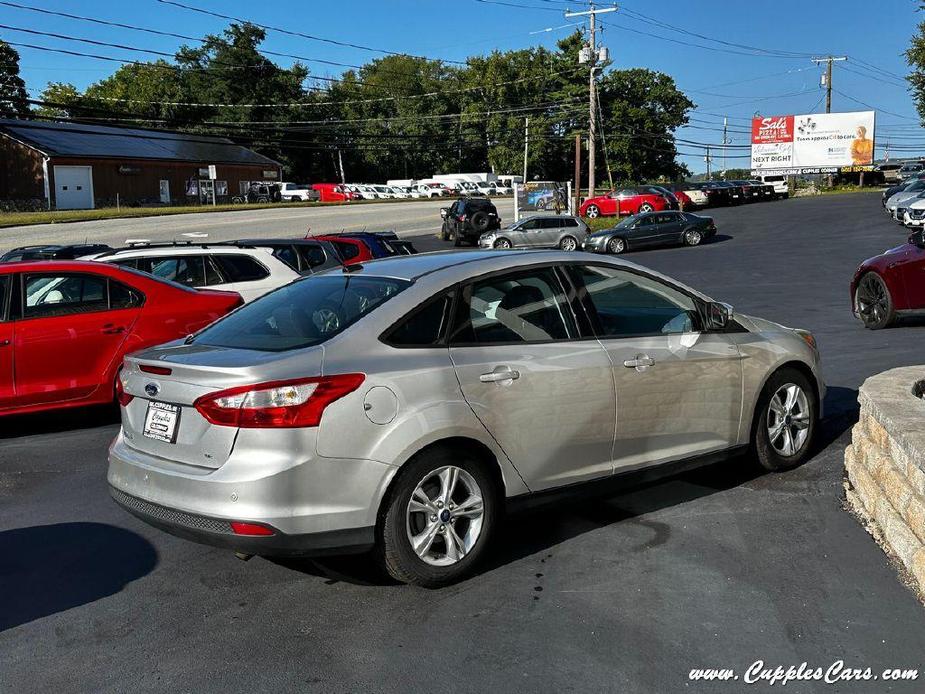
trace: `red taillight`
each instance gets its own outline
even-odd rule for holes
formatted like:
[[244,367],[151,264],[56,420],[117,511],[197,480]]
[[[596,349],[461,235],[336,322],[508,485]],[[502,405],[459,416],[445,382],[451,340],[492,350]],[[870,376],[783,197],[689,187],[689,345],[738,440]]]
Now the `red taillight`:
[[150,365],[140,365],[139,367],[140,371],[147,373],[158,375],[162,375],[167,376],[172,374],[172,369],[167,367],[156,366]]
[[463,222],[465,222],[466,218],[466,215],[462,215],[458,217],[458,221]]
[[233,532],[238,535],[257,536],[270,536],[276,534],[272,528],[262,525],[244,522],[236,522],[232,521],[230,525]]
[[318,426],[325,407],[360,387],[366,377],[362,374],[342,374],[329,376],[306,378],[289,381],[277,381],[232,388],[200,397],[193,403],[196,410],[212,424],[242,428],[289,428]]
[[121,377],[121,369],[120,372],[117,376],[115,382],[115,388],[116,400],[121,407],[126,407],[134,398],[134,396],[125,392]]

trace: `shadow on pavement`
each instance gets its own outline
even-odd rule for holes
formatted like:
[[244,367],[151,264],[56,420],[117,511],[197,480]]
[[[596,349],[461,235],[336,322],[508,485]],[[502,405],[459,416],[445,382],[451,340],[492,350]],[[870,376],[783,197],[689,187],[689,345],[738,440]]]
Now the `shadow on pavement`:
[[12,415],[0,418],[0,440],[20,437],[94,428],[119,423],[120,417],[118,408],[113,405],[98,405],[21,415]]
[[0,610],[0,631],[8,629],[118,593],[125,585],[151,572],[157,563],[157,552],[149,542],[133,532],[106,524],[80,522],[28,527],[0,532],[0,590],[3,606]]

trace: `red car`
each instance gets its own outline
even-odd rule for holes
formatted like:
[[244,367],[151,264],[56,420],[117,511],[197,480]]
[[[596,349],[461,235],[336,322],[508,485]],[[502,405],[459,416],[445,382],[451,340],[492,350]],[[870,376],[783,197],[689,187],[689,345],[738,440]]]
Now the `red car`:
[[81,261],[27,261],[0,265],[0,416],[43,410],[112,402],[116,396],[116,376],[125,354],[189,335],[243,303],[236,293],[193,289],[113,264]]
[[595,218],[600,216],[633,215],[643,212],[659,211],[678,208],[678,201],[666,191],[661,191],[649,186],[627,187],[612,191],[602,196],[590,197],[583,202],[580,208],[580,215],[589,218]]
[[911,234],[906,244],[886,251],[882,254],[864,261],[858,268],[851,283],[851,294],[855,315],[870,329],[880,329],[890,326],[900,314],[925,310],[925,238],[921,229]]
[[317,183],[312,185],[312,189],[319,192],[319,201],[324,202],[343,202],[355,200],[356,196],[353,192],[346,189],[342,184],[330,183]]

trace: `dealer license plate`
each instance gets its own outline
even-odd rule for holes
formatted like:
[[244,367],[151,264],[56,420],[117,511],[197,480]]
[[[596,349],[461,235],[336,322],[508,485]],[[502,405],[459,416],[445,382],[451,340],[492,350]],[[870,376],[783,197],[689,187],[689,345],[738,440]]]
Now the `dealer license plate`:
[[177,434],[177,428],[180,416],[180,407],[175,405],[153,401],[148,404],[143,432],[143,436],[172,444],[176,442]]

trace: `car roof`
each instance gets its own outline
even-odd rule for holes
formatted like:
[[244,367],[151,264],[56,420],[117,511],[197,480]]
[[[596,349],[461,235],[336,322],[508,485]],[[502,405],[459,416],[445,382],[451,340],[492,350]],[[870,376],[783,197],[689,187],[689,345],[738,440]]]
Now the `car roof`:
[[257,248],[247,248],[228,244],[215,243],[211,244],[177,245],[161,246],[141,246],[116,249],[92,256],[96,259],[120,257],[150,257],[184,255],[201,255],[205,252],[224,254],[256,253],[263,254],[270,254],[269,249],[261,247]]
[[117,274],[125,270],[113,265],[102,264],[97,262],[82,260],[29,260],[6,264],[0,264],[0,273],[23,272],[73,272],[90,271],[99,274]]
[[465,281],[480,274],[540,265],[558,265],[585,261],[592,264],[602,264],[641,271],[681,287],[708,301],[707,296],[675,279],[631,262],[611,257],[586,255],[558,250],[509,250],[501,251],[486,249],[466,251],[437,251],[408,256],[398,256],[374,260],[351,266],[349,272],[373,276],[402,279],[414,282],[426,277],[440,278],[449,282]]

